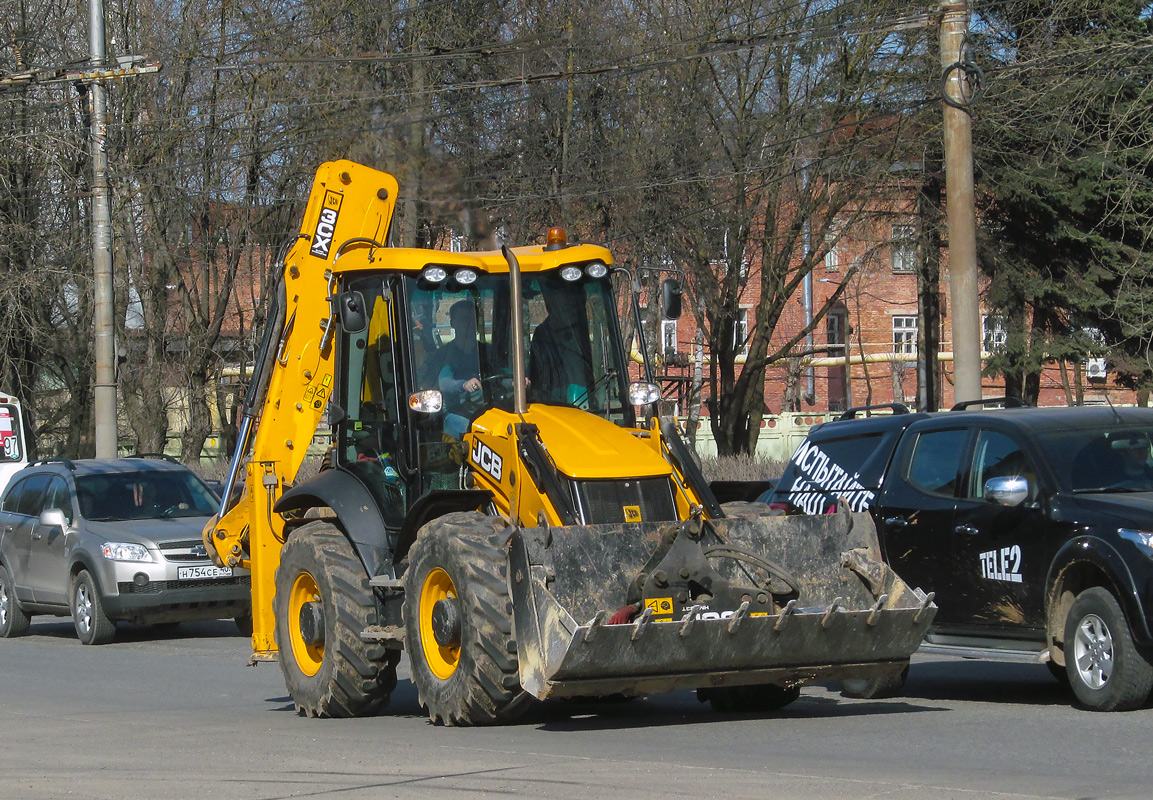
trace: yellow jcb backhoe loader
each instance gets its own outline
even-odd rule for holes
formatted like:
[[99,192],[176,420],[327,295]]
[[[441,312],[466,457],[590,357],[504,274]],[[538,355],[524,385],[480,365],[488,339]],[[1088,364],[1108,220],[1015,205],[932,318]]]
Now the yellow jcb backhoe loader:
[[[449,725],[491,724],[509,719],[531,698],[630,695],[691,687],[718,709],[772,709],[792,701],[806,682],[822,678],[883,679],[901,673],[936,610],[929,597],[908,587],[881,562],[875,531],[867,514],[775,518],[760,504],[719,504],[670,420],[657,418],[658,392],[646,363],[642,381],[631,382],[613,277],[631,278],[602,246],[568,243],[556,228],[545,245],[466,254],[385,246],[398,188],[393,176],[341,160],[320,166],[298,238],[291,244],[246,397],[240,434],[219,514],[205,530],[204,541],[220,565],[251,569],[254,660],[278,660],[297,710],[309,716],[359,716],[381,709],[395,686],[400,650],[407,649],[419,698],[433,720]],[[326,409],[334,440],[325,470],[297,484],[298,470]],[[630,314],[638,315],[635,281],[622,281],[632,294]]]

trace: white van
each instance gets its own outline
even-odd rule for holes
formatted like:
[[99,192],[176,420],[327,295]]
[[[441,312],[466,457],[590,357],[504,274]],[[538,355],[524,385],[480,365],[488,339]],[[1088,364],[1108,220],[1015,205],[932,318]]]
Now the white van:
[[4,490],[13,474],[27,465],[28,461],[19,402],[14,398],[0,391],[0,494]]

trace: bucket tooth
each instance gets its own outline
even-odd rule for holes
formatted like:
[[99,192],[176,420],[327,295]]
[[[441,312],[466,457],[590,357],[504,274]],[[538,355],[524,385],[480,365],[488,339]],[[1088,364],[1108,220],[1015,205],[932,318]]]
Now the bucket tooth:
[[875,626],[882,608],[888,602],[889,596],[888,594],[882,594],[874,604],[866,621],[866,625],[870,627]]
[[699,618],[699,615],[703,607],[700,605],[694,605],[687,611],[682,619],[679,634],[682,638],[688,636],[693,626]]
[[637,641],[643,635],[647,628],[653,615],[653,608],[646,608],[639,618],[637,618],[633,626],[634,629],[631,635],[631,641]]
[[731,634],[735,633],[743,619],[747,617],[750,605],[749,601],[745,600],[741,604],[731,618],[728,627],[728,633]]
[[923,615],[929,608],[932,604],[935,597],[935,592],[929,592],[924,598],[916,614],[913,619],[914,624],[919,623]]
[[838,596],[834,600],[826,609],[823,615],[820,623],[822,628],[827,628],[829,625],[833,617],[839,610],[843,601],[842,597]]
[[778,632],[783,629],[789,618],[794,612],[797,603],[796,599],[791,599],[780,612],[776,621],[773,626],[773,631]]
[[598,610],[593,618],[587,624],[587,630],[585,633],[583,641],[587,643],[592,641],[601,627],[603,626],[607,613],[603,610]]

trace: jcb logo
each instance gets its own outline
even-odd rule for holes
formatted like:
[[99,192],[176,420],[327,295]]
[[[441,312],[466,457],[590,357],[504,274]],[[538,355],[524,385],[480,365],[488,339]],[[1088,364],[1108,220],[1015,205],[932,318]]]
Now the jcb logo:
[[313,242],[309,253],[317,258],[328,259],[343,197],[339,192],[326,191],[323,204],[313,237]]
[[489,447],[478,440],[476,441],[470,454],[470,461],[499,482],[502,476],[503,459]]

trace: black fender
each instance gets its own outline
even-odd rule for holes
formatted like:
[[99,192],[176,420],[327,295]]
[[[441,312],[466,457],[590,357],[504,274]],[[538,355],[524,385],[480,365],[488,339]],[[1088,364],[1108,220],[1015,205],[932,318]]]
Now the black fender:
[[432,490],[419,499],[410,509],[402,526],[396,547],[395,558],[397,562],[405,558],[421,527],[432,520],[453,512],[480,510],[492,502],[492,495],[488,490],[474,489],[470,490]]
[[1046,579],[1047,597],[1050,602],[1056,598],[1057,581],[1072,564],[1085,563],[1094,566],[1107,576],[1124,612],[1137,645],[1147,655],[1153,651],[1153,638],[1136,582],[1128,562],[1111,543],[1095,535],[1082,535],[1070,539],[1061,546],[1050,565]]
[[339,469],[329,469],[321,472],[311,479],[286,491],[274,504],[273,511],[282,513],[326,506],[332,509],[370,576],[386,574],[391,566],[393,549],[383,515],[377,501],[363,484],[351,474]]

